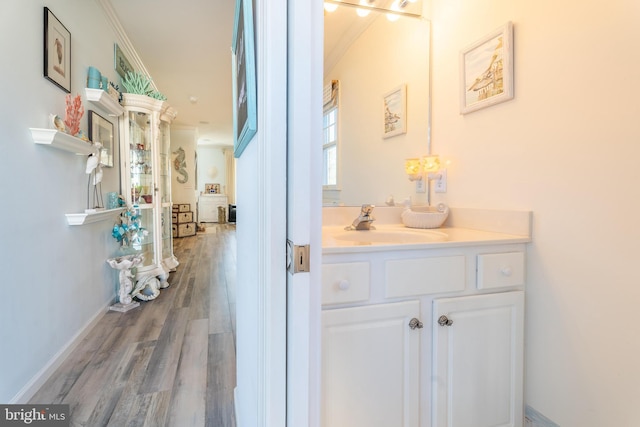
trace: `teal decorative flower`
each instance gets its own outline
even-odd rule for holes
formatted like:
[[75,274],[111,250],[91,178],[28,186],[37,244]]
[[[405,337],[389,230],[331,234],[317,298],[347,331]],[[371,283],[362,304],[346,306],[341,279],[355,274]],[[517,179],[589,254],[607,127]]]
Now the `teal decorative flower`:
[[114,224],[112,231],[112,236],[124,247],[130,247],[137,250],[141,249],[142,240],[148,235],[148,230],[147,230],[141,226],[141,216],[140,211],[133,206],[129,206],[125,211],[120,214],[118,223]]

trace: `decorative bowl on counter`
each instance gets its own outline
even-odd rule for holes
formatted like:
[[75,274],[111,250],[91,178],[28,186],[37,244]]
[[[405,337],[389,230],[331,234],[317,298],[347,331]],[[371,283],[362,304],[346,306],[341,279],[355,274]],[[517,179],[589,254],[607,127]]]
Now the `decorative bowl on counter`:
[[405,210],[401,215],[402,221],[405,226],[411,228],[424,228],[422,229],[436,228],[440,227],[447,219],[449,212],[449,208],[445,204],[441,203],[436,206],[413,206]]

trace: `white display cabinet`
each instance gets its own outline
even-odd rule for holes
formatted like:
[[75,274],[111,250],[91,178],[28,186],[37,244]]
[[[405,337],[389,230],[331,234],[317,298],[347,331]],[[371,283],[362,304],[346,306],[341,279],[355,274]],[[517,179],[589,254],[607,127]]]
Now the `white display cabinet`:
[[170,273],[179,263],[173,253],[172,229],[171,225],[172,211],[170,169],[170,125],[177,113],[164,101],[160,101],[147,96],[124,93],[122,104],[125,111],[121,129],[121,163],[123,195],[127,198],[127,204],[132,205],[139,211],[142,227],[149,232],[143,240],[134,244],[134,250],[144,253],[144,262],[138,267],[136,279],[138,283],[158,279],[160,288],[168,286],[167,280]]

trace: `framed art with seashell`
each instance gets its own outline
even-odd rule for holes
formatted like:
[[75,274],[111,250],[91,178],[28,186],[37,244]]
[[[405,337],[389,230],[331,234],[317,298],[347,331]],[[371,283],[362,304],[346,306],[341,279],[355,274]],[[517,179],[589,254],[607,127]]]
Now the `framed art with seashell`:
[[66,92],[70,94],[71,88],[71,34],[66,28],[48,8],[44,6],[44,77],[52,82]]

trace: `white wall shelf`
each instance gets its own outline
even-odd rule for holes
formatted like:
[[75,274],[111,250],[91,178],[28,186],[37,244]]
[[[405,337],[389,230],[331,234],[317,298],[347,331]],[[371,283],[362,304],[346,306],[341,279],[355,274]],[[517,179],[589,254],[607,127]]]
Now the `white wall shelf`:
[[52,129],[30,128],[33,140],[37,144],[46,145],[66,151],[80,155],[88,155],[94,153],[94,147],[92,143],[59,131]]
[[92,212],[83,213],[65,214],[67,219],[68,225],[83,225],[103,221],[114,217],[118,214],[122,212],[125,208],[117,208],[115,209],[103,210]]
[[112,116],[121,116],[124,112],[124,108],[110,95],[102,89],[85,88],[85,95],[88,101],[92,102],[94,104],[100,106],[104,110],[108,112]]

